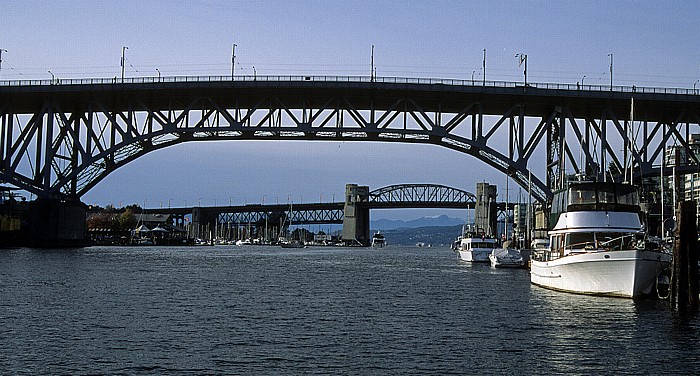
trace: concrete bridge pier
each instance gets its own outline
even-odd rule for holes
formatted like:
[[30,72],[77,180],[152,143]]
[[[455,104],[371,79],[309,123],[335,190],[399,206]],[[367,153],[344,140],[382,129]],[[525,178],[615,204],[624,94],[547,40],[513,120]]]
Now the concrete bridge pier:
[[496,193],[497,188],[495,185],[491,185],[485,182],[477,183],[476,192],[475,219],[475,225],[479,230],[483,230],[486,234],[495,237],[497,236],[497,204],[496,200],[497,192]]
[[342,240],[346,246],[355,245],[361,245],[366,246],[370,244],[370,223],[369,208],[361,204],[369,201],[369,186],[359,186],[356,184],[346,184],[344,212]]
[[52,199],[38,199],[29,203],[28,220],[28,230],[25,234],[27,245],[33,247],[48,247],[52,248],[63,247],[82,247],[87,245],[86,236],[86,216],[87,210],[86,205],[78,201],[64,201]]
[[211,232],[214,231],[217,214],[211,211],[204,209],[200,207],[194,207],[192,211],[192,219],[193,237],[201,239],[211,239]]

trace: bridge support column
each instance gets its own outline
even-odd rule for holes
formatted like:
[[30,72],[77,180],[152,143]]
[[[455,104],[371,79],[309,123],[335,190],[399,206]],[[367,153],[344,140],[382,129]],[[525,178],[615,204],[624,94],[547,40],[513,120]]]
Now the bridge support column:
[[370,242],[370,229],[369,208],[361,206],[361,203],[366,203],[369,199],[369,188],[366,186],[359,186],[356,184],[346,184],[344,211],[343,228],[342,238],[345,245],[360,245],[367,246]]
[[50,199],[38,199],[29,203],[28,230],[27,235],[28,237],[25,242],[28,246],[56,248],[63,247],[82,247],[88,245],[86,238],[86,206],[80,202],[73,202]]
[[497,235],[497,210],[496,195],[497,186],[489,184],[485,182],[477,183],[476,192],[475,221],[475,225],[477,229],[484,230],[486,234],[496,237]]
[[200,207],[194,207],[192,213],[192,233],[194,237],[200,239],[211,240],[212,231],[214,231],[216,218],[216,213],[211,212],[204,209]]

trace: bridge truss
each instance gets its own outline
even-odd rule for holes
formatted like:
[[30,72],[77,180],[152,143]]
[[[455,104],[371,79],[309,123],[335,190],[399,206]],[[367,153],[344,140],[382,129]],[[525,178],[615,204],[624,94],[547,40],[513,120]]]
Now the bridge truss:
[[441,185],[429,184],[406,184],[404,185],[393,185],[381,188],[370,192],[369,202],[368,206],[371,208],[385,208],[383,207],[398,208],[406,207],[415,208],[427,207],[434,208],[473,208],[476,202],[476,198],[472,193],[458,189]]
[[271,205],[267,207],[260,205],[232,208],[208,208],[208,210],[217,212],[216,218],[219,223],[230,223],[240,225],[244,225],[249,224],[255,226],[260,226],[266,223],[271,226],[276,225],[282,227],[293,225],[330,224],[342,224],[344,215],[342,203],[327,203],[325,204],[306,204],[291,206],[284,208],[277,205]]
[[416,79],[348,77],[170,77],[121,80],[80,80],[0,82],[0,180],[43,197],[78,199],[116,169],[150,152],[183,142],[221,140],[373,141],[432,144],[469,154],[511,177],[517,184],[531,189],[534,198],[543,202],[572,174],[594,175],[601,179],[620,179],[627,166],[638,176],[653,174],[669,144],[686,150],[682,164],[696,170],[699,162],[688,141],[691,134],[700,133],[700,96],[691,90],[542,84],[519,85],[514,83]]

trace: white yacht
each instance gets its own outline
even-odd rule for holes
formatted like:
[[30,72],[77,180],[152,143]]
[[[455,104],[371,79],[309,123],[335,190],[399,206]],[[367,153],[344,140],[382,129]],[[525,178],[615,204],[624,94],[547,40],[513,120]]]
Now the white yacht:
[[550,221],[556,223],[549,235],[550,239],[549,247],[534,253],[531,262],[531,283],[546,288],[573,293],[632,298],[651,293],[659,274],[671,264],[671,254],[663,251],[648,241],[642,225],[638,191],[634,185],[613,183],[575,182],[569,184],[568,188],[556,193],[553,199]]
[[374,248],[382,248],[386,246],[386,240],[384,234],[383,234],[379,231],[377,231],[373,236],[372,240],[371,245]]
[[483,230],[478,231],[470,226],[464,226],[461,238],[460,243],[457,249],[461,260],[472,262],[489,262],[489,255],[494,249],[498,248],[499,244],[498,240],[489,236],[487,236]]

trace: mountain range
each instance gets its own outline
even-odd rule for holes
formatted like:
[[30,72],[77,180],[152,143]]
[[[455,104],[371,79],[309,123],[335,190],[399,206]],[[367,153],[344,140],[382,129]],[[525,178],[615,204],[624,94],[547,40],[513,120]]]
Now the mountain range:
[[408,221],[383,219],[369,221],[372,232],[378,230],[383,231],[405,228],[436,227],[455,226],[461,225],[466,221],[463,219],[449,217],[445,215],[424,217]]

